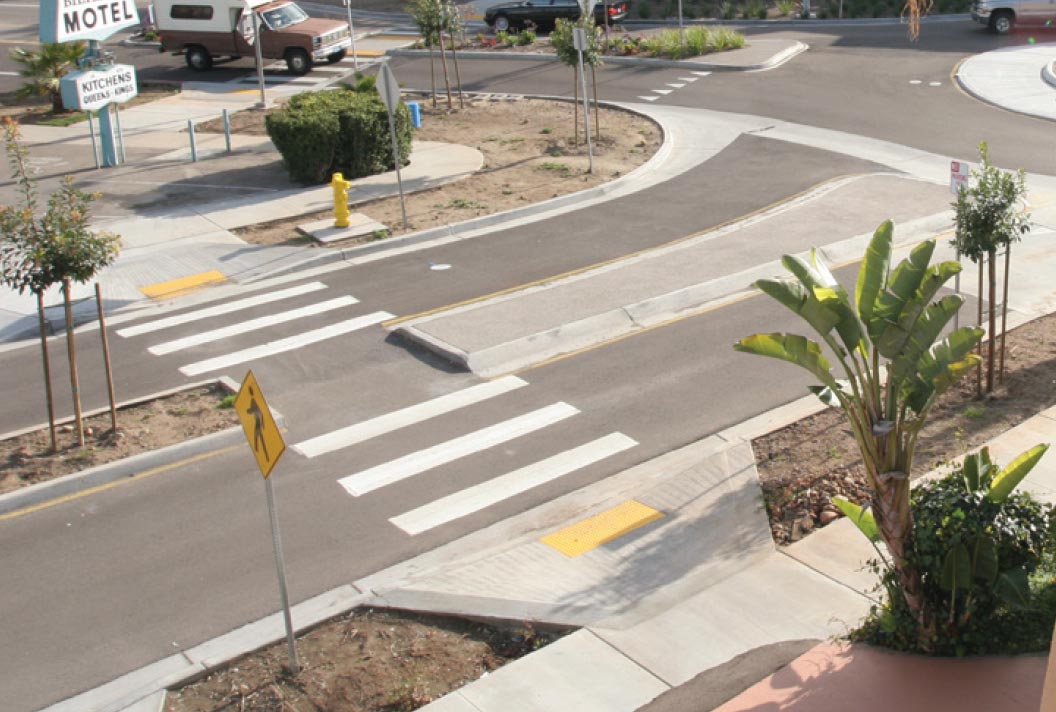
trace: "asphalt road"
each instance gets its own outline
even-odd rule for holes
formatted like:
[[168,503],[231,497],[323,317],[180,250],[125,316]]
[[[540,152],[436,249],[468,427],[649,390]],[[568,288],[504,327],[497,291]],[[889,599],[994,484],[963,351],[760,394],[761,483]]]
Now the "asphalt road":
[[[524,372],[525,386],[447,417],[421,423],[314,459],[288,453],[276,474],[292,597],[295,601],[372,572],[800,396],[808,381],[793,369],[766,368],[729,348],[733,340],[756,331],[799,327],[762,298],[753,298]],[[0,596],[1,699],[14,710],[39,707],[274,611],[277,604],[266,515],[260,483],[246,448],[237,450],[21,517],[0,521],[0,567],[9,583]],[[450,244],[320,276],[328,296],[352,295],[360,300],[349,314],[409,314],[470,298],[669,241],[771,204],[828,178],[873,169],[865,162],[755,136],[743,136],[715,159],[665,185],[548,223],[519,228],[478,241]],[[1019,142],[1042,141],[1045,124],[985,106],[949,86],[949,71],[983,41],[998,42],[969,24],[927,25],[921,46],[899,39],[902,28],[847,28],[809,32],[812,51],[771,73],[711,75],[660,99],[681,105],[762,114],[970,157],[982,125],[998,162],[1045,172],[1050,153]],[[373,328],[251,363],[273,406],[288,416],[291,443],[468,387],[478,379],[451,370]],[[636,440],[635,447],[463,519],[411,536],[388,521],[395,515],[552,454],[616,431]],[[554,403],[567,403],[579,412],[548,427],[360,497],[349,496],[335,481]],[[228,317],[141,336],[112,338],[122,398],[188,381],[178,368],[260,342],[259,335],[242,335],[158,357],[146,347],[237,320]],[[561,95],[570,86],[567,68],[492,60],[462,65],[468,89]],[[0,431],[39,421],[39,357],[32,347],[0,353],[0,393],[27,407],[0,413]],[[677,70],[602,69],[603,97],[632,102]],[[79,341],[86,405],[103,404],[95,335],[88,331]],[[330,318],[319,316],[266,330],[272,340],[324,326]],[[779,234],[765,244],[736,245],[755,260],[768,261],[783,252]],[[395,62],[400,79],[410,87],[428,77],[425,61]],[[275,313],[274,306],[258,306],[238,314],[238,320]],[[1007,124],[1018,139],[999,140],[990,130]],[[240,378],[244,365],[208,371]],[[282,307],[304,306],[319,300],[305,294]],[[943,82],[937,87],[909,85],[913,77]],[[451,264],[450,271],[430,271],[429,263]],[[56,384],[66,377],[57,358]]]

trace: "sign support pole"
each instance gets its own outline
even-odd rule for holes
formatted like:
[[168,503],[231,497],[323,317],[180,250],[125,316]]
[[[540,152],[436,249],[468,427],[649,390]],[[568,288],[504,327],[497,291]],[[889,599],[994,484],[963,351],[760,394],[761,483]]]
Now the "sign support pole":
[[113,106],[119,150],[120,162],[125,163],[127,162],[125,149],[125,145],[123,133],[121,126],[119,104],[115,103],[111,106]]
[[95,127],[92,110],[87,112],[89,129],[91,140],[93,157],[96,170],[100,169],[101,167],[98,148],[97,144]]
[[357,55],[355,34],[352,13],[351,0],[343,0],[347,10],[347,20],[349,28],[353,61],[353,65],[354,71],[358,71],[358,59]]
[[254,43],[257,76],[260,94],[260,99],[259,108],[267,108],[267,103],[265,91],[265,84],[263,70],[263,62],[260,37],[259,17],[255,9],[251,10],[253,18]]
[[279,585],[281,602],[283,611],[287,642],[289,667],[291,674],[296,675],[300,669],[296,649],[291,614],[288,597],[283,553],[276,506],[271,478],[267,477],[265,481],[267,499]]
[[583,97],[585,130],[588,149],[588,172],[593,174],[593,162],[592,139],[590,128],[590,119],[589,104],[586,91],[586,83],[584,69],[583,51],[587,48],[586,34],[584,29],[580,28],[573,29],[574,36],[574,40],[578,54],[578,65]]

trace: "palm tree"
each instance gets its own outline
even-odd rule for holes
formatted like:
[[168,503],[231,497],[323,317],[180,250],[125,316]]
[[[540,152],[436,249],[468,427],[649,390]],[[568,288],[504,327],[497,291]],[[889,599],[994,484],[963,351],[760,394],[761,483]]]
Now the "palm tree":
[[758,334],[743,339],[733,346],[736,350],[785,360],[806,369],[823,383],[810,389],[826,404],[844,409],[860,451],[872,495],[870,519],[889,551],[902,596],[916,620],[920,648],[927,650],[935,629],[934,620],[924,598],[920,571],[907,560],[913,525],[910,503],[910,477],[918,435],[938,397],[979,362],[971,352],[984,331],[976,327],[962,327],[939,339],[942,332],[964,301],[954,293],[932,301],[943,284],[962,269],[954,260],[929,266],[935,247],[933,239],[919,244],[894,270],[890,269],[894,225],[888,220],[876,230],[860,267],[853,301],[812,250],[808,260],[786,255],[781,262],[797,280],[759,280],[755,286],[803,318],[820,336],[836,358],[845,381],[834,375],[820,344],[798,335],[778,333]]
[[16,98],[26,98],[32,96],[50,96],[53,113],[65,112],[60,90],[60,81],[63,76],[78,66],[78,62],[84,54],[85,48],[84,43],[44,43],[38,53],[18,47],[11,51],[10,58],[24,67],[18,72],[27,81],[16,91]]

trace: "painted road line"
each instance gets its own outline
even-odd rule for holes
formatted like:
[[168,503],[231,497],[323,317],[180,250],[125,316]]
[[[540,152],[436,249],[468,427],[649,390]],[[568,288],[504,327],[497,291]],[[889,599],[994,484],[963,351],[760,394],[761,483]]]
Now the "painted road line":
[[658,89],[654,89],[653,92],[658,94],[665,95],[672,93],[672,90]]
[[361,317],[282,339],[180,367],[179,371],[187,377],[291,351],[377,324],[393,316],[387,312],[379,311]]
[[655,96],[640,96],[637,98],[644,100],[652,102],[657,100],[661,97]]
[[698,76],[703,77],[709,76],[709,75],[713,73],[709,71],[691,71],[691,73]]
[[276,301],[324,289],[326,285],[320,282],[309,282],[291,288],[265,293],[223,304],[135,325],[117,330],[118,335],[125,338],[160,330],[202,319],[222,315]]
[[666,83],[666,86],[674,88],[683,88],[685,85],[685,83]]
[[563,401],[551,405],[457,438],[340,479],[338,483],[352,495],[357,497],[377,489],[400,481],[471,454],[484,450],[543,428],[577,414],[579,410]]
[[358,300],[350,295],[336,298],[287,311],[271,314],[208,331],[196,333],[189,336],[152,346],[146,350],[155,355],[162,355],[275,325],[323,313],[343,307],[357,304]]
[[390,519],[392,523],[412,536],[463,517],[534,488],[633,447],[639,443],[622,433],[612,433],[601,438],[440,499]]
[[164,282],[141,287],[140,291],[146,296],[153,299],[160,299],[183,295],[227,280],[227,276],[217,270],[211,270],[206,272],[195,274]]
[[392,412],[294,444],[291,448],[307,458],[312,458],[354,445],[367,440],[453,411],[497,396],[528,385],[526,381],[514,376],[509,376],[483,383]]
[[698,77],[678,77],[678,80],[684,82],[694,82],[698,80]]
[[541,538],[540,541],[571,558],[578,556],[650,523],[664,517],[663,513],[634,500],[630,500],[618,506]]

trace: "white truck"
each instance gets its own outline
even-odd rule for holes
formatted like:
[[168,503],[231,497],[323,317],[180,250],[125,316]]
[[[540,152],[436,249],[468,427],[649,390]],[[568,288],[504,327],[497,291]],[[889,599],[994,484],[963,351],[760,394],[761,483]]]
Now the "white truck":
[[[254,56],[254,43],[259,39],[262,56],[269,59],[284,59],[291,74],[302,75],[310,71],[314,62],[325,60],[333,64],[344,58],[351,42],[348,24],[339,21],[310,17],[294,2],[281,0],[154,0],[154,16],[161,42],[161,50],[184,55],[189,68],[202,71],[212,68],[215,58],[224,57],[235,59],[245,56]],[[258,18],[259,38],[254,36],[253,12]]]

